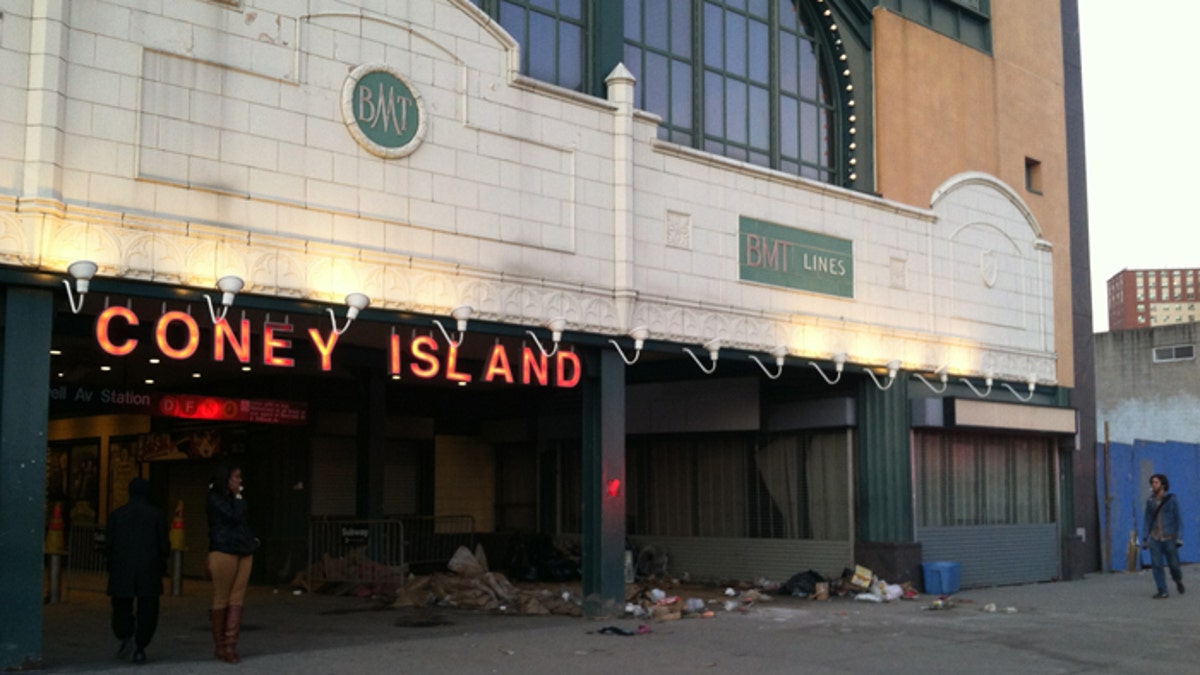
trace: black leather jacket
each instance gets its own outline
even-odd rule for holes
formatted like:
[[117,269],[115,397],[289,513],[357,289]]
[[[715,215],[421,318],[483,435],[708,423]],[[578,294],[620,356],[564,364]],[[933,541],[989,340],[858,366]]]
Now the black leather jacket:
[[209,528],[209,550],[222,552],[235,555],[252,555],[257,542],[250,528],[246,502],[227,493],[210,490],[207,497],[206,510]]

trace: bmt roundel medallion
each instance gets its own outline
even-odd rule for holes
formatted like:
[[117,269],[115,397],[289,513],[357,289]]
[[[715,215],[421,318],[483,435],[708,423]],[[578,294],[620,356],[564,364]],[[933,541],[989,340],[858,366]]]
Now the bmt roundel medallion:
[[354,69],[346,79],[342,93],[342,111],[344,120],[351,134],[362,147],[372,154],[387,159],[403,157],[411,153],[420,145],[425,131],[426,119],[421,96],[416,93],[399,72],[389,66],[381,64],[363,64]]

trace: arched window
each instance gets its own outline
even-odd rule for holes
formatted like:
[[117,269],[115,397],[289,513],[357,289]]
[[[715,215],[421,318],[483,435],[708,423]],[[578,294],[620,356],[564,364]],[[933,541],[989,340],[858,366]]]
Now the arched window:
[[515,37],[522,49],[522,72],[547,82],[596,95],[603,95],[603,78],[618,59],[637,77],[636,105],[663,118],[659,133],[664,140],[812,179],[852,187],[855,181],[853,91],[836,22],[826,0],[620,0],[473,0]]
[[827,182],[837,182],[839,168],[837,98],[831,93],[832,54],[817,38],[803,0],[637,0],[624,0],[624,62],[638,79],[637,106],[662,116],[661,138],[725,156]]

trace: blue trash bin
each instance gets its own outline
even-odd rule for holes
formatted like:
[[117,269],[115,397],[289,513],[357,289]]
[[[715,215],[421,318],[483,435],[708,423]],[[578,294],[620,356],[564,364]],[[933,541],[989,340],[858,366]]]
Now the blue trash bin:
[[949,595],[955,593],[959,590],[960,574],[960,563],[956,562],[937,561],[922,563],[925,593],[939,595]]

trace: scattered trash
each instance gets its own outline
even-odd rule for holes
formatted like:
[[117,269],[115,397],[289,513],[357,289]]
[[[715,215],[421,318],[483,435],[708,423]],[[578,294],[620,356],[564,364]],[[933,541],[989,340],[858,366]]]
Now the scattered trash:
[[634,631],[614,626],[607,626],[597,631],[600,634],[626,636],[633,636],[638,634]]
[[981,610],[988,613],[995,613],[997,610],[997,606],[993,603],[987,603]]
[[703,600],[699,598],[688,598],[684,604],[684,612],[691,613],[695,613],[703,611],[705,608],[705,604]]
[[859,601],[866,601],[878,603],[882,603],[884,601],[880,595],[873,593],[861,593],[857,595],[856,594],[855,599]]
[[737,597],[737,591],[730,587],[727,587],[723,593],[728,597]]

